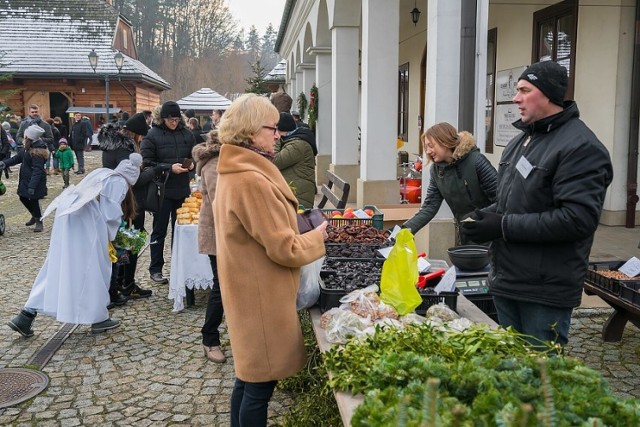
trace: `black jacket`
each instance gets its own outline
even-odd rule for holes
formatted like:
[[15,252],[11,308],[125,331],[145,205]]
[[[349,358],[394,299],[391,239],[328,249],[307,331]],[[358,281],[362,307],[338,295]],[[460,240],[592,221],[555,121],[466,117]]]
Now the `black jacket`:
[[[49,151],[46,144],[42,138],[32,143],[31,147],[4,161],[6,166],[12,166],[21,163],[17,193],[20,197],[31,199],[41,199],[47,195],[46,176],[44,165],[49,156]],[[34,189],[34,195],[29,195],[29,189]]]
[[[193,134],[180,122],[177,128],[173,131],[169,129],[163,124],[152,127],[142,141],[141,146],[141,152],[144,166],[159,166],[165,169],[170,169],[172,164],[177,163],[181,163],[186,159],[191,159],[193,146],[195,145]],[[178,200],[188,196],[190,194],[189,181],[189,173],[176,174],[170,173],[165,188],[165,199]]]
[[[579,118],[579,111],[574,101],[567,101],[563,111],[527,126],[520,120],[513,125],[524,131],[509,142],[501,158],[498,173],[497,202],[486,209],[503,214],[502,228],[504,238],[493,241],[491,248],[491,270],[489,278],[491,294],[508,298],[551,306],[570,308],[580,304],[590,251],[608,186],[613,178],[612,165],[608,151],[592,132]],[[533,168],[526,178],[515,168],[523,156]]]
[[[135,145],[133,140],[121,134],[116,124],[107,124],[100,129],[98,136],[99,147],[102,152],[102,166],[111,169],[115,169],[122,160],[128,159],[130,154],[135,152]],[[138,179],[132,188],[138,206],[142,206],[142,202],[146,194],[146,189],[147,185],[154,177],[156,173],[160,173],[162,166],[156,169],[150,168],[142,171]]]
[[77,122],[74,122],[71,128],[70,134],[69,145],[71,149],[75,151],[84,150],[87,144],[87,141],[90,136],[86,124],[81,120]]

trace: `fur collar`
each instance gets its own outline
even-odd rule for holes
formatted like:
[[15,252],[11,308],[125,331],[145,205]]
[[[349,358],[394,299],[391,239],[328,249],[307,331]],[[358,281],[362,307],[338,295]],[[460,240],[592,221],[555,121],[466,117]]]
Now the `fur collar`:
[[462,130],[459,134],[460,143],[456,147],[453,152],[452,156],[454,162],[458,161],[474,149],[476,145],[475,139],[471,133]]
[[118,127],[110,123],[103,126],[100,130],[97,138],[99,143],[99,148],[104,151],[111,151],[122,148],[133,152],[135,149],[133,140],[121,134]]
[[210,159],[220,156],[219,155],[221,145],[217,143],[212,143],[206,142],[198,144],[193,148],[192,153],[193,158],[197,165],[196,168],[196,173],[199,175],[202,168]]

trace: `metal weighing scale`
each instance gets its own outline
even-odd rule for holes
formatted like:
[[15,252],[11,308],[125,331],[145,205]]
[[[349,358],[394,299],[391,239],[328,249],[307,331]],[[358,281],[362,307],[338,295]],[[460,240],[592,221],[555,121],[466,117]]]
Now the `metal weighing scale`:
[[482,269],[474,271],[465,271],[461,270],[457,267],[455,267],[456,275],[456,286],[460,292],[466,296],[469,295],[484,295],[488,293],[488,275],[490,268],[489,264]]
[[465,271],[461,270],[456,267],[456,280],[455,284],[460,293],[464,295],[471,302],[479,308],[492,319],[497,322],[497,314],[493,300],[488,288],[488,275],[490,268],[489,264],[482,269],[474,271]]

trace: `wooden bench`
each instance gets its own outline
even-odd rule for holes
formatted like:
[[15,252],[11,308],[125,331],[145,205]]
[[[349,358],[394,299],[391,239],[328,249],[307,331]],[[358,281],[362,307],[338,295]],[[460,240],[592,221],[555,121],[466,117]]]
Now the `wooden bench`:
[[[321,191],[323,196],[317,207],[323,209],[328,200],[336,209],[345,209],[351,185],[330,171],[327,171],[328,184],[322,184]],[[341,193],[340,197],[334,190],[338,189]]]

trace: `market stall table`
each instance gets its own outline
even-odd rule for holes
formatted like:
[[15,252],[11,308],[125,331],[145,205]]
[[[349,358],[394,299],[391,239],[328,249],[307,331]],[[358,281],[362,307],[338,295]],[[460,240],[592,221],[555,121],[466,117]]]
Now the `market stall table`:
[[[477,323],[484,323],[495,329],[499,326],[475,305],[468,300],[465,296],[459,293],[457,301],[457,311],[459,315]],[[336,400],[343,422],[344,426],[350,426],[350,421],[357,406],[363,402],[364,396],[360,394],[355,396],[345,392],[334,392]],[[320,321],[321,313],[319,308],[315,307],[309,310],[313,329],[320,351],[324,352],[330,349],[333,344],[328,342],[325,334],[325,330],[320,327]]]
[[184,299],[186,296],[186,291],[185,287],[191,289],[204,289],[211,288],[213,283],[213,275],[209,258],[208,256],[198,252],[198,224],[186,224],[184,225],[176,224],[173,233],[173,242],[170,269],[170,277],[168,298],[174,300],[173,308],[172,312],[178,312],[184,309]]
[[614,310],[603,326],[602,336],[603,342],[617,342],[621,341],[624,329],[628,321],[640,328],[640,307],[634,305],[629,301],[627,301],[597,286],[585,282],[584,286],[584,290],[587,295],[597,295],[611,306]]

